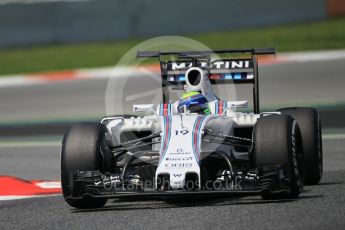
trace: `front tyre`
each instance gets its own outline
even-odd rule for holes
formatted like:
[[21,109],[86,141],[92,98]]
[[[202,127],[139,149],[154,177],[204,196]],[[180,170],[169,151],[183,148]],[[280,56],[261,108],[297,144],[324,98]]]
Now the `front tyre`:
[[[259,118],[255,126],[253,135],[254,141],[253,154],[254,152],[254,162],[259,171],[270,167],[279,166],[283,169],[285,183],[288,188],[288,193],[275,194],[272,192],[275,188],[269,188],[269,190],[262,194],[263,199],[288,198],[297,198],[303,189],[303,154],[299,128],[297,123],[294,119],[287,115],[270,115]],[[264,180],[272,181],[267,174],[262,174],[262,183],[266,183]],[[275,186],[273,184],[269,186]]]
[[97,199],[89,197],[85,197],[77,200],[70,197],[75,193],[78,194],[83,194],[83,189],[80,185],[73,183],[73,178],[72,173],[78,170],[89,171],[101,170],[102,164],[102,157],[100,149],[105,132],[106,129],[104,125],[97,123],[82,123],[71,126],[64,136],[62,144],[61,157],[61,182],[64,199],[70,206],[83,209],[86,208],[99,208],[104,206],[107,201],[105,198]]
[[299,125],[301,132],[303,144],[304,157],[305,173],[305,183],[309,185],[313,185],[318,184],[322,177],[323,169],[323,161],[321,127],[321,122],[318,113],[315,109],[311,108],[296,107],[294,108],[286,108],[277,110],[284,114],[288,114],[296,120]]

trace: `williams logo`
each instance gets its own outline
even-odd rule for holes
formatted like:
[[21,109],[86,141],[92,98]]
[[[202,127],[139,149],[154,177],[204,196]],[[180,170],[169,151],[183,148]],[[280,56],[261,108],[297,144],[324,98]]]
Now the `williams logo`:
[[173,174],[174,177],[177,177],[179,178],[183,175],[181,174]]
[[177,152],[170,152],[169,155],[190,155],[191,153],[190,152],[186,152],[181,148],[179,148],[175,151]]

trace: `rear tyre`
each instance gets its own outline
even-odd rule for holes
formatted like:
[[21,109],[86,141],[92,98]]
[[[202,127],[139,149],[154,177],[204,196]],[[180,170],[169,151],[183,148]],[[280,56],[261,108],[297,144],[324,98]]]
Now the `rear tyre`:
[[305,183],[309,185],[313,185],[318,184],[322,177],[323,169],[323,162],[321,124],[318,113],[315,109],[311,108],[294,108],[286,108],[277,110],[284,114],[288,114],[296,120],[299,125],[301,131],[302,137],[304,154],[305,178]]
[[[299,128],[297,123],[294,119],[287,115],[269,115],[260,118],[255,125],[253,137],[254,139],[254,146],[253,150],[254,156],[254,162],[259,171],[265,171],[262,169],[276,166],[280,166],[283,170],[284,176],[287,180],[286,184],[288,187],[288,193],[273,194],[271,190],[278,189],[279,191],[279,187],[274,188],[268,187],[268,190],[261,195],[265,199],[296,198],[303,189],[303,155]],[[267,174],[263,173],[262,178],[266,178]],[[269,185],[274,187],[274,183]],[[275,181],[279,184],[279,181]]]
[[92,171],[101,170],[102,166],[102,157],[100,148],[103,140],[106,129],[104,125],[96,123],[83,123],[71,126],[64,136],[62,145],[61,156],[61,182],[64,199],[70,206],[83,209],[86,208],[99,208],[104,206],[108,199],[85,197],[79,200],[72,199],[70,196],[74,193],[79,194],[83,194],[83,187],[79,184],[73,183],[71,174],[77,170]]

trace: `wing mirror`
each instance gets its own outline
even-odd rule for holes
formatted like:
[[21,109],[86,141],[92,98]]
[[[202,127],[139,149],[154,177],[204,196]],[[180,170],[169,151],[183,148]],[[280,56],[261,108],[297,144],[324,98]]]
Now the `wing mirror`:
[[244,100],[246,101],[229,101],[227,102],[227,106],[222,115],[225,119],[228,110],[233,111],[234,108],[247,108],[248,106],[248,101]]
[[229,101],[228,103],[228,107],[233,108],[247,108],[248,106],[248,101],[246,100],[242,101]]
[[155,112],[154,109],[154,104],[142,104],[138,105],[133,105],[133,112],[153,112],[151,111]]

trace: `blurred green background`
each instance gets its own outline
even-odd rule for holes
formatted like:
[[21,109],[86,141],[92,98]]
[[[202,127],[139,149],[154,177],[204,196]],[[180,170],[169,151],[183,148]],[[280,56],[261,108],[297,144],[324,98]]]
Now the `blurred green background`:
[[[293,24],[278,26],[264,27],[260,27],[253,29],[245,29],[217,32],[212,32],[196,34],[188,34],[187,36],[200,42],[208,46],[212,49],[256,47],[275,47],[280,52],[311,50],[340,49],[345,48],[345,18],[338,18],[313,22]],[[83,68],[109,66],[116,64],[119,59],[130,49],[138,43],[146,39],[135,38],[123,41],[53,45],[25,48],[6,48],[0,49],[0,75],[45,71],[66,70],[78,68]]]

